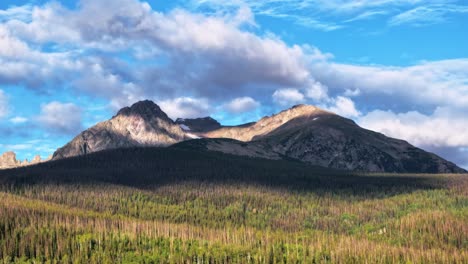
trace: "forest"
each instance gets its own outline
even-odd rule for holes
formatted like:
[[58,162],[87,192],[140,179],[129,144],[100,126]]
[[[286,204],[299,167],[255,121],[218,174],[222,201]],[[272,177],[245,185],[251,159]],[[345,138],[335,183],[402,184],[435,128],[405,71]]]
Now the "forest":
[[365,174],[331,170],[286,160],[277,161],[249,158],[186,148],[138,148],[110,150],[79,157],[45,163],[29,167],[0,171],[0,263],[468,263],[468,175]]

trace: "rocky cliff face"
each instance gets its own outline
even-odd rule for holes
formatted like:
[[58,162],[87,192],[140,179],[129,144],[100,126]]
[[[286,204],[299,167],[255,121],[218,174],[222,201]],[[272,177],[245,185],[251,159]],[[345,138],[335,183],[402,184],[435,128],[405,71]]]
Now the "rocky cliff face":
[[84,131],[63,147],[57,150],[53,155],[53,159],[59,159],[74,156],[84,155],[89,153],[107,149],[141,146],[167,146],[181,141],[187,139],[183,130],[176,124],[155,104],[151,101],[141,101],[129,107],[122,108],[112,119],[100,123]]

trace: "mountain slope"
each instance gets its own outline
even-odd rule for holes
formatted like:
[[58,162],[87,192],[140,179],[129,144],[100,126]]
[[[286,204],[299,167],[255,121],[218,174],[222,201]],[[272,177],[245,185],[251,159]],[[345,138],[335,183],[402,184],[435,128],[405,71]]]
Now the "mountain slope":
[[136,103],[130,107],[126,107],[122,109],[113,117],[110,120],[102,122],[84,131],[63,147],[57,150],[53,155],[53,159],[58,159],[82,155],[102,150],[138,146],[167,146],[178,142],[187,139],[184,131],[167,116],[156,104],[151,101],[142,101]]
[[426,173],[461,173],[466,172],[454,164],[441,158],[436,155],[417,148],[404,141],[388,137],[382,134],[361,128],[351,120],[339,116],[312,106],[299,105],[275,115],[263,118],[257,122],[235,127],[225,127],[203,134],[203,136],[217,138],[232,138],[238,140],[208,140],[202,143],[205,150],[218,151],[231,154],[273,159],[284,158],[294,159],[311,164],[330,168],[374,172],[403,172]]
[[351,120],[335,115],[325,115],[318,118],[301,117],[292,120],[260,139],[259,143],[268,145],[276,152],[288,157],[313,164],[331,168],[362,171],[382,172],[464,173],[465,171],[454,164],[441,158],[436,155],[415,147],[405,141],[391,138],[379,133],[361,128]]

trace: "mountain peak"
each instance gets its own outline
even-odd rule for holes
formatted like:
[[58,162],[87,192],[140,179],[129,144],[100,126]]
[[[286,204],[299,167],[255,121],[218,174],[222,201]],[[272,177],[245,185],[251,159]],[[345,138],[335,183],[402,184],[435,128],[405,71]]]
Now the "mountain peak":
[[135,102],[132,106],[122,108],[112,119],[101,122],[81,133],[63,147],[58,149],[53,155],[53,159],[59,159],[67,157],[83,155],[102,150],[119,148],[149,146],[167,146],[184,140],[186,136],[183,130],[171,119],[163,112],[159,106],[152,101],[148,100]]
[[116,116],[128,116],[137,115],[147,119],[154,117],[160,117],[164,119],[169,120],[169,118],[166,113],[165,114],[157,104],[150,100],[144,100],[135,103],[129,107],[125,107],[119,110]]

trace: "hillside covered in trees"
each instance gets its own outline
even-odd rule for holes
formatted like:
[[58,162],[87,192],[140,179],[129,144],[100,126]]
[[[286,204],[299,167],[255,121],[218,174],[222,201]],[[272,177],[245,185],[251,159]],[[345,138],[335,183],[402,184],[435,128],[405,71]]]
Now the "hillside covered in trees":
[[10,170],[0,171],[0,260],[6,263],[244,263],[393,263],[466,263],[468,259],[468,175],[414,175],[370,174],[362,175],[310,166],[296,161],[255,159],[176,146],[169,148],[136,148],[112,150]]

